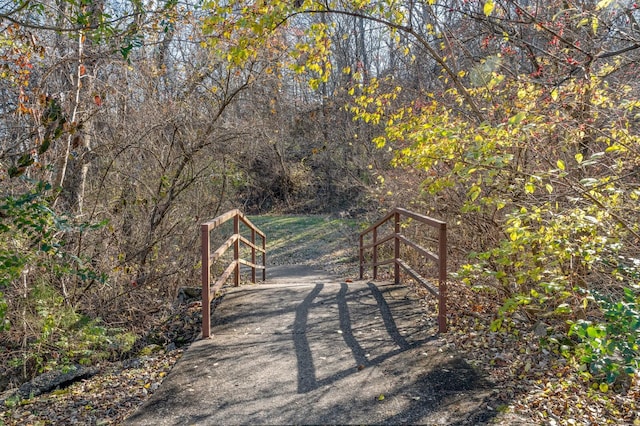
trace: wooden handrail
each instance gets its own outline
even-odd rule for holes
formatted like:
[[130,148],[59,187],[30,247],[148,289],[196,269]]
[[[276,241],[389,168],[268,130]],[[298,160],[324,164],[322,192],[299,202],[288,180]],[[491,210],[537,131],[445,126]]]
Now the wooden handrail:
[[[394,280],[395,284],[400,284],[400,272],[401,268],[417,282],[438,298],[438,320],[439,332],[444,333],[447,329],[446,317],[447,311],[446,305],[447,287],[446,283],[447,277],[446,259],[447,255],[447,246],[446,223],[402,208],[396,208],[359,234],[359,244],[360,279],[363,279],[365,267],[373,267],[373,280],[377,279],[378,271],[378,266],[394,264]],[[438,230],[438,253],[436,254],[419,245],[400,233],[401,217],[410,218]],[[434,262],[438,265],[439,275],[438,286],[436,287],[430,283],[401,258],[401,244],[412,248],[427,259]],[[378,260],[378,249],[381,244],[394,240],[394,250],[393,257],[382,260]],[[378,233],[379,227],[393,220],[394,231],[388,235],[379,237]],[[365,250],[372,249],[371,262],[365,262]],[[372,243],[364,244],[365,236],[372,234]]]
[[[256,269],[262,269],[262,281],[266,280],[266,235],[259,229],[238,209],[234,209],[227,212],[210,221],[201,224],[202,284],[202,338],[210,338],[210,306],[213,296],[226,282],[231,274],[234,273],[234,286],[238,286],[240,277],[240,265],[250,266],[251,270],[251,282],[256,283]],[[211,231],[233,218],[233,234],[219,247],[211,254]],[[228,265],[223,273],[216,280],[211,286],[211,264],[217,260],[231,247],[233,247],[234,255],[233,261]],[[240,259],[240,242],[251,249],[251,260]],[[250,231],[250,239],[240,235],[240,223],[244,224]],[[262,265],[256,264],[256,252],[260,252],[262,256]],[[256,234],[261,238],[261,247],[256,244]]]

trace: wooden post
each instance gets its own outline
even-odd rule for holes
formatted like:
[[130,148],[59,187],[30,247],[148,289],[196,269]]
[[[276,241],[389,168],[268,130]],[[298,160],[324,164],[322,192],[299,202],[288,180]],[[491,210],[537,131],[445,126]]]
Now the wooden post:
[[394,215],[394,229],[395,233],[394,244],[394,282],[396,285],[400,283],[400,266],[399,262],[400,256],[400,241],[399,237],[400,231],[400,213],[396,212]]
[[447,308],[446,304],[447,296],[447,240],[446,223],[440,224],[439,235],[439,253],[438,257],[439,269],[439,289],[438,312],[439,333],[445,333],[447,330],[447,322],[446,318],[447,314]]
[[[256,234],[255,230],[251,227],[251,241],[252,245],[251,250],[251,264],[255,265],[256,263],[256,256],[255,241],[256,243],[255,234]],[[252,265],[251,282],[255,284],[256,282],[256,267]]]
[[206,223],[201,226],[201,259],[202,301],[202,339],[209,338],[210,334],[211,319],[210,318],[210,305],[211,301],[210,288],[210,242],[209,227]]
[[364,238],[362,234],[360,234],[359,239],[359,277],[361,281],[363,279],[364,271],[364,247],[363,249]]
[[373,256],[372,262],[373,260],[373,279],[376,280],[377,278],[378,267],[377,262],[378,256],[377,235],[377,227],[373,229]]
[[234,286],[239,286],[240,278],[240,265],[239,261],[240,255],[239,256],[240,248],[240,242],[239,217],[237,213],[234,217],[234,233],[236,237],[234,244],[234,261],[236,262],[234,270]]
[[262,267],[263,265],[262,274],[262,280],[266,282],[266,235],[262,237],[262,250],[263,248],[262,255]]

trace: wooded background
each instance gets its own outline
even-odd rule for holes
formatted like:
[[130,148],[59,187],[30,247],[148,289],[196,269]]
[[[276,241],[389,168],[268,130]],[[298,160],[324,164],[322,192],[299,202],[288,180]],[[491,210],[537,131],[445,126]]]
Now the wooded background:
[[9,0],[0,4],[0,318],[2,354],[25,378],[66,363],[122,356],[144,330],[144,318],[165,313],[179,287],[199,282],[198,224],[236,206],[249,213],[343,213],[367,222],[396,204],[449,222],[453,279],[461,280],[501,301],[503,308],[491,327],[513,329],[513,317],[554,327],[556,338],[548,343],[594,375],[610,381],[638,369],[640,246],[638,199],[640,195],[639,85],[640,12],[633,0],[485,0],[165,1],[123,0]]

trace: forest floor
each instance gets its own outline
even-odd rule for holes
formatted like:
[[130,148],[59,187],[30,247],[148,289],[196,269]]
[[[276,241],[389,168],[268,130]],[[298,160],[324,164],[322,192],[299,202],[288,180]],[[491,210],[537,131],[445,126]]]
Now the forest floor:
[[[499,307],[492,298],[472,291],[462,283],[450,282],[449,287],[449,331],[444,337],[447,345],[462,355],[468,363],[478,368],[494,388],[491,398],[486,401],[487,409],[496,413],[494,424],[602,425],[611,424],[640,425],[640,377],[633,377],[622,385],[611,388],[586,380],[565,358],[541,345],[540,325],[526,324],[524,317],[517,333],[493,333],[489,327]],[[183,353],[183,349],[171,344],[164,347],[148,345],[133,359],[99,365],[97,374],[54,391],[30,398],[8,398],[0,408],[0,425],[104,425],[119,424],[139,407],[161,384],[164,378]],[[357,224],[356,220],[317,216],[263,216],[250,218],[268,234],[269,265],[302,264],[324,268],[346,279],[357,279]],[[179,305],[153,332],[170,336],[182,333],[181,339],[195,339],[200,329],[201,313],[199,300],[191,300]],[[429,312],[435,312],[435,301],[424,293],[423,306]]]

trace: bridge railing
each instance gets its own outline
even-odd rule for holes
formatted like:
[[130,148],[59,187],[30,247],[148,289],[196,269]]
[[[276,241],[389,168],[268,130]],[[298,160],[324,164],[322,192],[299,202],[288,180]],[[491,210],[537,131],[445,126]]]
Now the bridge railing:
[[[446,317],[447,273],[446,261],[447,251],[447,242],[446,223],[423,215],[400,208],[396,208],[359,235],[359,251],[360,279],[363,279],[365,267],[373,267],[373,280],[378,279],[378,266],[394,264],[394,283],[400,284],[400,273],[401,269],[431,293],[438,298],[438,320],[439,332],[445,333],[447,329]],[[438,254],[434,253],[407,238],[401,232],[401,217],[413,219],[438,231]],[[401,246],[410,247],[425,258],[435,263],[438,267],[438,286],[436,287],[423,277],[406,262],[401,256]],[[394,245],[392,258],[379,259],[379,249],[381,245],[391,241]],[[378,235],[380,228],[389,222],[393,223],[393,232],[383,236]],[[365,251],[369,256],[371,262],[365,262]],[[366,245],[364,239],[368,240]]]
[[[210,221],[201,224],[202,284],[202,337],[207,339],[210,335],[210,306],[213,296],[225,283],[231,274],[234,273],[234,286],[238,286],[240,279],[240,265],[245,265],[251,267],[251,282],[256,283],[256,270],[262,270],[262,280],[266,280],[266,235],[258,228],[238,209],[234,209],[223,214]],[[233,220],[233,234],[219,247],[212,254],[211,249],[211,232],[229,220]],[[233,259],[223,272],[217,277],[215,282],[211,285],[211,266],[231,247],[233,247]],[[250,248],[251,256],[250,260],[242,259],[240,255],[240,243]],[[249,233],[249,239],[241,235],[240,222],[245,225]],[[257,264],[257,252],[262,254],[262,260],[261,265]],[[261,245],[256,244],[256,236],[261,237]]]

